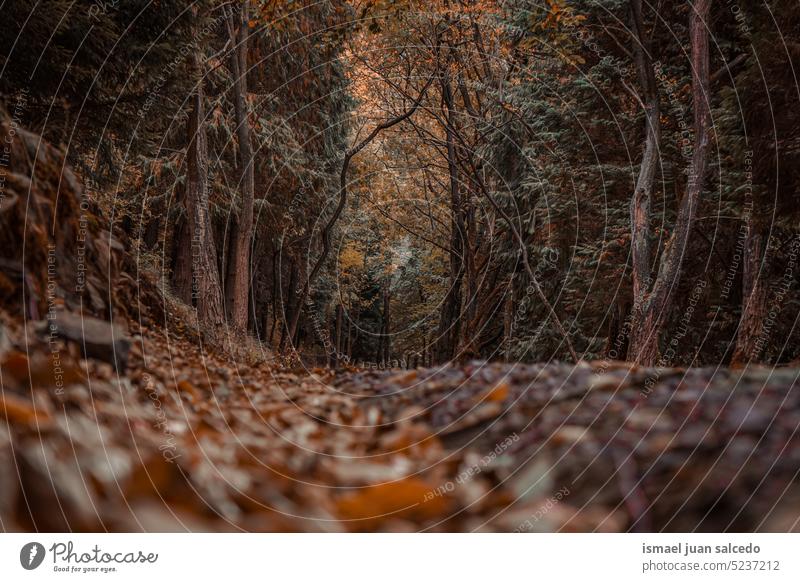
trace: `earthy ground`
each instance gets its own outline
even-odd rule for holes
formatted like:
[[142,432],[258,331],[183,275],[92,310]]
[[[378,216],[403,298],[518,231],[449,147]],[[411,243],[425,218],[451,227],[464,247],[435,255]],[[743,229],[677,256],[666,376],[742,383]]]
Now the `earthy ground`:
[[465,366],[411,371],[369,371],[289,370],[270,363],[250,363],[206,353],[194,342],[167,338],[158,329],[134,336],[127,370],[122,376],[100,359],[81,359],[77,346],[68,341],[55,344],[31,331],[23,348],[24,329],[2,333],[2,402],[0,406],[0,524],[3,530],[148,531],[578,531],[797,530],[800,517],[800,490],[796,478],[800,463],[800,393],[797,369],[719,370],[636,369],[620,363],[533,366],[474,363]]

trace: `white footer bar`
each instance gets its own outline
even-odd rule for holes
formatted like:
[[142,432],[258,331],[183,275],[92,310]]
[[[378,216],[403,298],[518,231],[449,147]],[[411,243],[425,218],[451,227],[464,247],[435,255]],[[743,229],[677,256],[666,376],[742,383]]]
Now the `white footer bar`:
[[522,580],[675,580],[800,580],[800,536],[787,534],[473,534],[45,534],[0,534],[0,581],[95,579],[120,581],[165,580],[218,580],[225,582],[244,580],[317,580],[351,582],[467,581]]

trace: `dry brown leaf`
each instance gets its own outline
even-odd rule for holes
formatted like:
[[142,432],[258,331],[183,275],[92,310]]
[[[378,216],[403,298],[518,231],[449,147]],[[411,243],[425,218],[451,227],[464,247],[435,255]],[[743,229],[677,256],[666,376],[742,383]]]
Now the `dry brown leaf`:
[[188,380],[182,380],[177,383],[177,390],[182,393],[188,394],[193,402],[195,402],[201,397],[198,391]]
[[345,495],[336,504],[337,512],[341,520],[348,520],[348,527],[353,530],[367,530],[372,529],[384,522],[395,519],[407,519],[422,523],[433,519],[445,517],[452,501],[444,496],[435,496],[431,494],[437,489],[420,479],[412,477],[398,481],[377,485]]
[[478,399],[490,402],[503,402],[508,398],[509,392],[509,385],[505,382],[501,382],[492,388]]
[[34,427],[49,424],[51,417],[47,412],[41,409],[37,409],[32,401],[15,395],[6,390],[0,397],[0,415],[10,424],[23,424]]
[[43,388],[62,387],[72,384],[85,382],[86,374],[71,357],[66,354],[60,354],[57,360],[42,353],[36,353],[31,360],[25,353],[17,351],[11,351],[5,358],[2,364],[2,370],[13,378],[19,387],[39,387]]

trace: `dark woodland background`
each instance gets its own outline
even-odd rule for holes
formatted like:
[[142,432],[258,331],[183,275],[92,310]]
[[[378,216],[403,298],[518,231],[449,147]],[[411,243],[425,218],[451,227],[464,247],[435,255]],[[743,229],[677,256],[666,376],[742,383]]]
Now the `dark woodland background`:
[[[185,2],[50,0],[32,12],[28,2],[3,2],[0,47],[0,96],[7,118],[64,149],[97,220],[130,250],[130,278],[153,281],[164,290],[163,305],[130,302],[119,309],[194,321],[212,337],[226,326],[256,338],[277,355],[336,365],[414,366],[461,360],[626,359],[648,365],[793,364],[800,356],[797,252],[800,248],[800,109],[796,66],[800,52],[800,8],[796,1],[499,0]],[[99,316],[113,308],[90,280],[83,298]],[[8,239],[0,252],[10,261],[18,252]]]

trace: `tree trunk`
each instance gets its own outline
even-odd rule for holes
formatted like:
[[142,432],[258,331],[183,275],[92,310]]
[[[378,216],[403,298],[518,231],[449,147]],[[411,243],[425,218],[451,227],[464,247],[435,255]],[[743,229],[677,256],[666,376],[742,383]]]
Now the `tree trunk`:
[[446,137],[450,195],[451,215],[450,252],[450,276],[449,287],[441,308],[436,352],[439,362],[452,360],[460,334],[462,285],[464,273],[463,252],[466,233],[464,228],[463,211],[461,202],[456,154],[454,130],[455,114],[450,78],[442,78],[441,88],[447,122],[445,127]]
[[640,308],[646,292],[650,284],[650,244],[649,217],[653,186],[660,159],[660,113],[658,91],[651,56],[652,47],[649,36],[645,34],[641,0],[631,0],[632,18],[632,28],[634,36],[633,49],[635,61],[644,98],[642,104],[645,110],[645,147],[631,205],[631,242],[633,297],[634,305]]
[[[187,305],[192,306],[192,262],[191,235],[188,219],[183,218],[178,221],[173,240],[174,249],[173,256],[172,281],[172,288],[177,298]],[[186,195],[184,192],[184,202]]]
[[274,341],[275,333],[279,319],[277,313],[273,308],[272,313],[272,317],[269,330],[268,343],[269,346],[272,347],[274,346]]
[[334,348],[330,360],[330,364],[332,368],[338,367],[339,357],[342,351],[342,343],[343,311],[341,303],[337,303],[335,310],[335,318],[333,340],[333,346]]
[[347,322],[346,343],[345,352],[348,359],[348,363],[350,363],[352,358],[352,317],[348,309]]
[[284,324],[281,329],[281,338],[279,344],[279,351],[283,352],[287,344],[287,339],[293,338],[289,343],[291,345],[294,340],[294,334],[289,322],[294,320],[294,309],[302,309],[302,305],[298,305],[299,300],[296,296],[297,282],[299,274],[299,269],[296,261],[291,258],[290,265],[290,274],[287,292],[285,296],[284,305]]
[[504,361],[510,361],[511,357],[511,343],[513,331],[514,315],[514,281],[513,276],[507,287],[503,310],[503,334],[502,351],[501,356]]
[[655,365],[658,357],[659,339],[665,325],[666,317],[674,303],[674,291],[680,283],[683,262],[703,187],[707,164],[707,152],[710,139],[709,130],[710,113],[709,76],[708,17],[711,0],[696,0],[690,15],[690,30],[692,61],[692,88],[694,115],[694,146],[686,194],[681,202],[673,233],[664,250],[659,270],[652,291],[647,297],[635,322],[629,348],[628,358],[641,365],[650,366]]
[[192,262],[194,278],[193,292],[196,299],[198,319],[200,325],[213,332],[224,322],[224,315],[221,285],[217,263],[216,248],[211,225],[207,184],[207,145],[204,121],[203,70],[196,51],[192,57],[192,66],[198,80],[192,111],[189,118],[188,130],[186,204],[187,216],[191,234]]
[[233,77],[232,91],[237,127],[237,137],[241,175],[240,179],[241,203],[239,212],[238,231],[234,246],[232,304],[230,318],[232,326],[243,333],[247,329],[248,319],[250,276],[250,255],[253,225],[254,185],[254,170],[247,100],[247,88],[248,54],[247,43],[249,32],[247,4],[242,2],[238,28],[232,16],[229,22],[229,33],[234,47],[231,54],[231,70]]
[[[464,277],[462,286],[461,328],[457,351],[461,359],[473,359],[479,357],[479,339],[482,329],[481,321],[482,317],[479,307],[479,295],[481,290],[478,285],[481,274],[476,263],[476,255],[475,251],[478,247],[477,230],[474,218],[474,210],[471,205],[468,192],[463,202],[466,209],[464,213],[464,229],[466,236],[462,247],[463,251]],[[482,290],[491,293],[493,288],[485,288]]]
[[235,213],[229,216],[229,226],[226,233],[226,242],[224,267],[222,271],[225,278],[225,289],[224,306],[227,319],[231,321],[233,310],[233,301],[235,293],[235,277],[236,269],[235,265],[236,249],[236,241],[238,237],[238,221]]
[[390,292],[389,281],[387,281],[383,293],[383,326],[382,333],[383,341],[382,343],[383,347],[382,362],[387,365],[391,358],[390,317]]
[[764,225],[753,217],[748,229],[743,270],[743,304],[735,349],[731,364],[737,366],[741,366],[753,362],[759,362],[762,350],[759,341],[763,323],[767,316],[768,288],[767,279],[764,268],[767,237],[765,231]]
[[621,360],[625,358],[628,351],[630,333],[631,315],[631,301],[629,297],[622,294],[614,302],[610,317],[607,336],[607,342],[604,351],[604,358],[614,360]]
[[273,345],[275,332],[279,316],[278,302],[279,300],[279,286],[278,269],[277,252],[273,253],[271,265],[272,269],[271,302],[271,311],[272,315],[269,328],[268,343],[271,348]]

